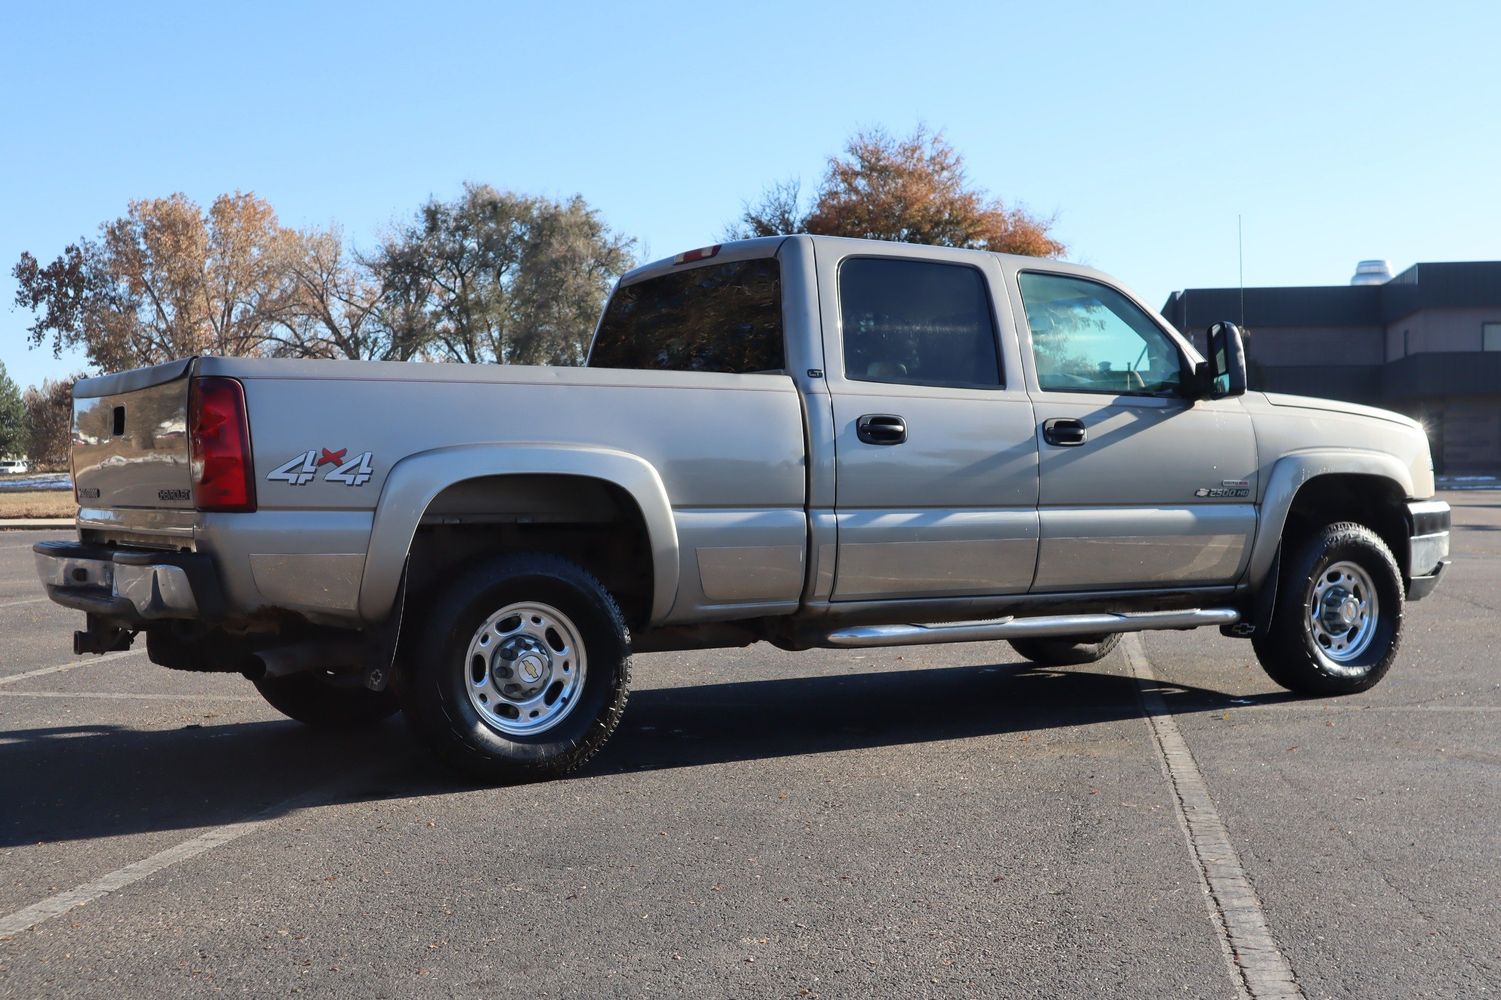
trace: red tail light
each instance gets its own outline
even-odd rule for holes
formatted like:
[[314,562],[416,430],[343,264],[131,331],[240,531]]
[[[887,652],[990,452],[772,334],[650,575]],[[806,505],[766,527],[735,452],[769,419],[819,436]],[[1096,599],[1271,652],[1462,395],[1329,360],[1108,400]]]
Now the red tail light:
[[677,255],[673,261],[674,265],[696,262],[712,258],[718,254],[722,245],[714,245],[684,252]]
[[233,379],[224,377],[200,377],[193,380],[190,396],[191,462],[194,503],[198,510],[214,512],[252,512],[256,510],[253,464],[250,450],[248,418],[242,384]]

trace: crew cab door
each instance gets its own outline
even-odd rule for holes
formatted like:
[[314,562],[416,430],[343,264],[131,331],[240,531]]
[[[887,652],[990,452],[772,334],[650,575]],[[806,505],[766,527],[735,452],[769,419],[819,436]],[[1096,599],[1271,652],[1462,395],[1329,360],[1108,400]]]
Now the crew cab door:
[[1039,556],[1033,592],[1154,589],[1231,584],[1244,569],[1255,530],[1256,447],[1251,420],[1238,399],[1192,400],[1182,393],[1189,361],[1184,345],[1132,297],[1086,269],[1006,264],[1023,335],[1023,361],[1034,407],[1039,458]]
[[916,247],[820,242],[816,244],[822,332],[834,428],[837,559],[831,599],[849,601],[1024,593],[1031,583],[1037,550],[1037,450],[1031,402],[1022,383],[1015,338],[998,336],[1009,324],[1010,311],[996,258],[986,254],[932,253]]

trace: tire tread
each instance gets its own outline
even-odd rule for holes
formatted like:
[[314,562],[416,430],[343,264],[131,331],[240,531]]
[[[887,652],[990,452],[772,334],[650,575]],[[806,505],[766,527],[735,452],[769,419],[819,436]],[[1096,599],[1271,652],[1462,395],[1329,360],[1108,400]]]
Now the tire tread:
[[[562,749],[543,758],[500,757],[477,746],[465,736],[465,720],[453,718],[451,707],[441,702],[435,689],[443,663],[412,662],[401,686],[403,708],[415,733],[440,759],[464,773],[486,782],[516,784],[560,778],[579,769],[601,749],[619,727],[628,698],[631,668],[629,628],[617,602],[596,576],[572,561],[547,552],[507,553],[475,566],[452,582],[428,607],[427,621],[422,629],[421,649],[446,651],[451,630],[459,624],[460,609],[454,607],[450,596],[481,592],[522,576],[552,577],[595,603],[618,647],[619,659],[603,708],[578,737],[567,740]],[[591,662],[591,679],[601,675],[592,668],[601,651],[585,648]],[[531,744],[507,741],[518,747]]]
[[[1390,550],[1375,532],[1358,522],[1334,522],[1302,539],[1291,560],[1284,560],[1270,626],[1252,637],[1253,649],[1265,673],[1280,686],[1297,693],[1324,696],[1354,693],[1367,690],[1380,681],[1390,668],[1400,647],[1405,596],[1400,571]],[[1365,567],[1377,578],[1384,571],[1396,594],[1395,611],[1381,610],[1381,617],[1389,620],[1392,635],[1383,654],[1362,677],[1352,678],[1327,673],[1311,650],[1302,622],[1306,587],[1314,568],[1330,551],[1351,547],[1363,548],[1380,565]],[[1382,594],[1382,605],[1389,603],[1389,595]]]

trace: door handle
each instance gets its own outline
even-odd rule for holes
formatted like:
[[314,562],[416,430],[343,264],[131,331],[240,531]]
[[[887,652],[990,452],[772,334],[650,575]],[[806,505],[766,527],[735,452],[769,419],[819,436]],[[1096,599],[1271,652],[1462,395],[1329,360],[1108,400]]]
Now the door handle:
[[1081,420],[1070,418],[1053,418],[1045,421],[1043,425],[1043,438],[1048,444],[1065,447],[1083,445],[1087,439],[1087,428]]
[[874,445],[897,445],[907,441],[907,427],[902,417],[890,414],[868,414],[860,417],[857,422],[857,435],[860,441]]

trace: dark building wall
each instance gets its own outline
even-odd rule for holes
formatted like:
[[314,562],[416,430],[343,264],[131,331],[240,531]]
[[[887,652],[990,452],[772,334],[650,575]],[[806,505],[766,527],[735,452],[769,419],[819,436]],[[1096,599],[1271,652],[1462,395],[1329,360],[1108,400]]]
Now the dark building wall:
[[1348,366],[1337,368],[1306,366],[1263,367],[1257,366],[1249,374],[1248,382],[1251,389],[1333,399],[1366,405],[1391,407],[1382,390],[1382,366]]
[[1344,400],[1397,410],[1419,418],[1429,430],[1437,470],[1452,473],[1501,473],[1501,351],[1483,351],[1482,324],[1501,321],[1501,266],[1500,262],[1419,263],[1382,286],[1190,289],[1171,295],[1162,314],[1203,349],[1205,329],[1214,322],[1228,320],[1244,326],[1251,388]]
[[1414,354],[1381,366],[1381,390],[1383,397],[1395,402],[1451,396],[1478,397],[1501,395],[1501,352],[1446,352]]
[[1326,287],[1281,287],[1244,289],[1244,308],[1242,312],[1242,290],[1234,288],[1191,289],[1172,293],[1162,314],[1181,331],[1206,328],[1213,323],[1227,320],[1252,329],[1263,327],[1305,327],[1384,326],[1380,292],[1384,286],[1330,286]]

